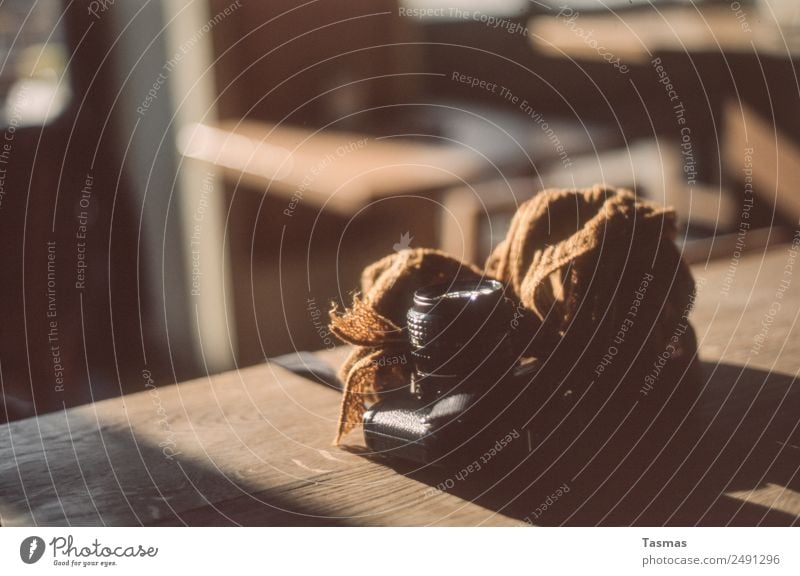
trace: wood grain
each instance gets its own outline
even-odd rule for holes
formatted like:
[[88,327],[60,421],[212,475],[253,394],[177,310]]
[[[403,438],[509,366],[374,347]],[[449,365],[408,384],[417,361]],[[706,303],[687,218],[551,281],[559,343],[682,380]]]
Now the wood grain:
[[[0,427],[2,495],[2,525],[125,525],[192,521],[188,511],[206,506],[215,523],[232,522],[228,518],[257,509],[264,523],[388,523],[403,517],[406,523],[419,523],[465,506],[455,495],[421,502],[413,496],[424,487],[417,482],[331,446],[338,409],[338,393],[269,364],[100,402]],[[489,514],[473,504],[455,517],[465,522]]]
[[[368,459],[358,454],[358,434],[350,436],[350,451],[331,447],[339,393],[269,363],[175,385],[157,382],[138,393],[0,426],[0,519],[4,525],[229,525],[522,525],[532,521],[540,524],[683,525],[791,525],[800,518],[800,394],[796,385],[800,347],[797,324],[800,307],[800,255],[787,244],[770,251],[693,267],[700,288],[693,320],[700,344],[703,374],[698,401],[688,410],[663,413],[633,447],[599,442],[574,451],[581,460],[580,471],[540,455],[521,473],[506,477],[476,477],[442,493],[432,488],[449,477],[442,471],[412,469]],[[541,512],[541,504],[565,483],[570,490]],[[345,349],[319,353],[327,362],[339,364]]]

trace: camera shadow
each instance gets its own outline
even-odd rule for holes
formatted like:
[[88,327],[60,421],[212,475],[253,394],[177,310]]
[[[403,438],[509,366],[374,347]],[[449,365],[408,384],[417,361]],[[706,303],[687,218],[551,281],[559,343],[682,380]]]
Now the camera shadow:
[[[518,456],[486,458],[486,451],[473,462],[447,468],[428,467],[421,469],[386,461],[390,467],[432,487],[425,494],[432,499],[444,491],[530,525],[613,526],[787,526],[799,523],[800,459],[800,390],[793,386],[794,376],[728,364],[701,362],[674,388],[677,392],[658,405],[649,405],[645,396],[627,413],[601,415],[575,434],[554,429],[548,439]],[[495,438],[486,443],[491,451]]]

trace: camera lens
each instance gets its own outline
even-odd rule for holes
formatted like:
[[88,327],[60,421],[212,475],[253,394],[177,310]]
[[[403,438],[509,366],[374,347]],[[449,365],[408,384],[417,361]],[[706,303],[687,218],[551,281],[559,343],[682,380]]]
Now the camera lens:
[[513,303],[504,296],[504,286],[495,280],[486,279],[478,281],[460,281],[426,287],[415,291],[413,305],[406,315],[414,369],[411,385],[413,393],[422,399],[433,399],[445,394],[456,386],[485,383],[488,378],[496,379],[509,370],[513,355],[509,331],[514,312]]

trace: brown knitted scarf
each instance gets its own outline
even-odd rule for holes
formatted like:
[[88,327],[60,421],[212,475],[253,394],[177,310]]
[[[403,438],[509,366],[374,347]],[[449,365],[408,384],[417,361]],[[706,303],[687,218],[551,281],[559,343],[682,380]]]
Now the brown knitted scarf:
[[[637,199],[633,192],[596,186],[586,190],[545,190],[520,206],[513,219],[507,236],[490,255],[484,271],[433,249],[406,249],[368,266],[362,273],[361,292],[347,311],[331,311],[331,332],[354,348],[339,373],[345,385],[336,442],[361,422],[367,403],[375,402],[382,393],[407,385],[411,367],[407,340],[402,327],[415,290],[435,282],[492,277],[506,284],[527,312],[520,318],[528,346],[522,355],[549,368],[547,381],[562,385],[581,359],[584,373],[590,372],[614,341],[615,367],[627,374],[635,363],[648,365],[667,348],[671,358],[692,359],[697,348],[691,328],[676,332],[676,326],[685,325],[694,290],[694,279],[675,245],[675,212]],[[563,386],[562,396],[574,398],[573,388],[587,386],[585,377]]]

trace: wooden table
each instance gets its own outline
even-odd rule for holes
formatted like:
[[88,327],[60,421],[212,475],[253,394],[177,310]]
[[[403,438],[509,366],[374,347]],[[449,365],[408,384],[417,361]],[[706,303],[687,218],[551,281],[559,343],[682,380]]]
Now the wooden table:
[[531,42],[536,50],[546,54],[603,61],[605,54],[610,53],[625,63],[648,63],[656,53],[668,52],[753,53],[757,51],[763,55],[785,56],[796,53],[797,46],[785,43],[780,31],[752,6],[748,6],[742,19],[730,6],[720,5],[701,8],[694,6],[672,6],[643,10],[580,13],[567,11],[534,17],[528,24]]
[[[700,340],[704,372],[702,396],[669,440],[658,444],[641,442],[637,448],[602,467],[602,457],[588,461],[577,475],[566,475],[557,465],[546,472],[544,462],[512,490],[504,481],[438,492],[430,487],[447,479],[442,472],[397,469],[331,445],[339,401],[338,392],[269,363],[176,385],[142,379],[142,392],[0,426],[0,512],[3,525],[151,525],[212,524],[291,525],[526,525],[526,519],[544,524],[629,524],[652,525],[797,524],[800,517],[800,392],[796,380],[800,356],[797,320],[800,309],[800,256],[784,245],[765,252],[693,267],[701,287],[693,320]],[[320,353],[327,362],[340,362],[343,349]],[[553,500],[554,491],[565,484],[569,490]],[[536,518],[534,512],[549,500],[548,510]]]
[[261,191],[267,190],[286,199],[291,212],[301,201],[350,218],[365,206],[377,200],[402,194],[427,194],[473,180],[488,168],[477,155],[462,147],[390,137],[373,137],[365,134],[328,130],[311,130],[294,126],[278,125],[248,120],[225,120],[214,126],[199,124],[191,125],[183,130],[179,139],[180,152],[187,158],[200,161],[221,169],[227,178],[237,184],[242,183]]

